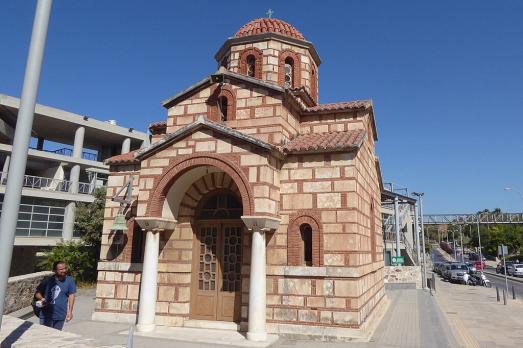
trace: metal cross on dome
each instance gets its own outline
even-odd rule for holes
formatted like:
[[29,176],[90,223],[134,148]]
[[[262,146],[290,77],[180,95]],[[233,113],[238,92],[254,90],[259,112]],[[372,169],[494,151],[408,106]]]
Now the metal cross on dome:
[[268,18],[272,18],[272,16],[274,12],[272,9],[269,9],[266,14],[267,14]]

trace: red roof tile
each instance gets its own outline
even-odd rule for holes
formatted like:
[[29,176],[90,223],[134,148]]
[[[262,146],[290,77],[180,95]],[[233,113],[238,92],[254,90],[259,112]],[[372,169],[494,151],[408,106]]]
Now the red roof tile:
[[342,132],[314,133],[300,135],[282,147],[283,153],[298,153],[315,152],[338,151],[354,149],[359,148],[365,136],[366,132],[362,129],[361,129]]
[[108,165],[132,164],[139,163],[139,160],[135,159],[135,152],[137,151],[132,151],[127,153],[111,157],[105,160],[105,164]]
[[354,100],[356,101],[344,102],[335,103],[319,104],[315,106],[309,107],[303,112],[310,113],[328,111],[346,110],[355,109],[366,108],[371,107],[372,103],[368,100]]
[[167,125],[166,121],[158,121],[150,124],[149,125],[149,131],[154,135],[161,134],[165,134],[166,132]]
[[302,40],[305,40],[302,34],[294,27],[288,23],[284,21],[278,19],[272,18],[260,18],[252,20],[239,29],[235,36],[236,37],[242,37],[260,34],[270,32],[276,33],[291,37]]

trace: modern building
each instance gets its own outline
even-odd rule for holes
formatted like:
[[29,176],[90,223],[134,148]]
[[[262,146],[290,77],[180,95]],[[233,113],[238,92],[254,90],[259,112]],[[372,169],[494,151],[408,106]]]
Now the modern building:
[[[107,200],[94,318],[98,320],[136,322],[139,331],[153,331],[156,325],[219,328],[246,331],[248,340],[264,341],[269,333],[303,334],[324,337],[363,337],[378,320],[384,302],[383,243],[380,208],[381,176],[375,149],[377,137],[372,101],[362,100],[325,104],[318,103],[318,69],[321,61],[315,47],[292,25],[274,18],[261,18],[249,22],[223,44],[215,56],[219,68],[216,72],[164,101],[167,119],[150,125],[153,141],[151,147],[109,158],[108,199],[132,181],[132,200],[126,205]],[[115,217],[122,212],[127,218],[127,230],[111,230]]]
[[[419,226],[416,226],[416,208],[417,200],[409,196],[408,189],[403,187],[399,188],[390,183],[385,183],[382,193],[382,201],[381,210],[383,222],[382,222],[384,245],[384,258],[385,266],[392,266],[392,256],[403,256],[405,266],[419,266],[422,250],[420,247],[420,255],[418,255],[418,241]],[[399,254],[396,250],[399,244]],[[396,233],[397,228],[399,232]]]
[[[64,240],[68,240],[77,237],[74,230],[75,206],[76,202],[92,202],[95,188],[106,184],[109,166],[102,162],[112,156],[139,149],[148,137],[145,133],[116,125],[115,121],[104,122],[89,117],[42,105],[36,105],[30,146],[24,180],[20,210],[16,233],[11,275],[30,273],[34,271],[37,253]],[[6,204],[4,197],[15,129],[20,99],[0,94],[0,161],[2,168],[0,183],[0,208]]]

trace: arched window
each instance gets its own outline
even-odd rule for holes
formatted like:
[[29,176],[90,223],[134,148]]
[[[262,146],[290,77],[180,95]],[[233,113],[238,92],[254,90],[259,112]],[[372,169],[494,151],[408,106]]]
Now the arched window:
[[262,76],[262,68],[263,54],[261,50],[253,47],[254,48],[248,48],[244,50],[240,53],[239,60],[239,73],[247,76],[256,78],[261,80]]
[[200,208],[198,218],[202,220],[219,219],[240,219],[243,211],[241,201],[236,196],[231,193],[225,192],[220,192],[209,196]]
[[246,75],[250,77],[255,77],[256,70],[256,58],[253,56],[255,55],[249,55],[246,59],[246,69],[247,67]]
[[284,83],[285,87],[291,88],[293,87],[294,75],[294,62],[292,58],[288,56],[285,60],[284,71],[285,74],[284,79]]
[[319,223],[320,219],[320,215],[312,211],[298,211],[297,213],[290,216],[290,221],[287,232],[287,263],[291,266],[307,266],[318,267],[322,265],[323,261],[322,231]]
[[290,88],[298,88],[301,82],[300,61],[301,63],[300,55],[290,49],[286,49],[281,51],[279,56],[278,63],[278,84],[285,87]]
[[218,85],[211,87],[211,94],[206,102],[208,106],[208,118],[215,122],[224,122],[234,120],[236,107],[235,94],[230,85]]
[[218,105],[220,120],[223,121],[227,121],[228,111],[228,102],[227,97],[223,96],[220,96],[218,99]]
[[302,262],[307,266],[312,266],[313,264],[312,251],[312,229],[310,225],[306,223],[300,225],[300,233],[302,241],[303,246],[302,249],[302,253],[303,257]]

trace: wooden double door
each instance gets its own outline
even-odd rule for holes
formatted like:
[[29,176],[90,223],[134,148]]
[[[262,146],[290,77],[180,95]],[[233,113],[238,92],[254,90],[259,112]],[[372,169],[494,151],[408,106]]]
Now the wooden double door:
[[202,223],[198,225],[193,250],[193,256],[191,288],[190,319],[197,319],[239,322],[241,305],[241,260],[243,225],[241,221],[215,222]]

